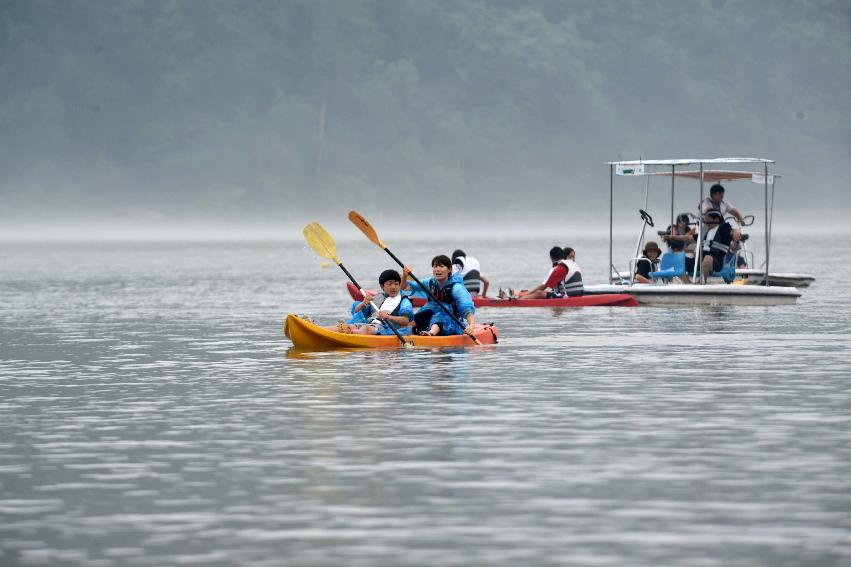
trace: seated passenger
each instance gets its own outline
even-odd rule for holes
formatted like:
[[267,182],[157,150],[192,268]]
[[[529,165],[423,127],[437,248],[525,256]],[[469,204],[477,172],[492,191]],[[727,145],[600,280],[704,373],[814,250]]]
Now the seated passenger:
[[636,268],[634,276],[635,281],[641,283],[652,283],[651,272],[658,271],[659,267],[659,259],[661,254],[661,250],[657,244],[653,241],[649,241],[645,245],[643,252],[643,256],[638,259],[636,263]]
[[682,213],[677,216],[674,227],[669,227],[662,235],[662,239],[667,243],[669,251],[674,253],[685,252],[685,269],[686,273],[684,276],[680,276],[685,283],[689,283],[690,281],[688,274],[694,271],[696,237],[697,231],[695,227],[689,225],[689,215],[686,213]]
[[460,275],[468,292],[472,295],[479,295],[486,297],[489,284],[489,280],[480,273],[481,267],[479,262],[476,258],[467,255],[464,251],[459,249],[454,251],[452,255],[452,274],[456,274]]
[[565,262],[564,251],[561,247],[552,247],[549,254],[552,266],[544,282],[531,290],[518,292],[516,298],[521,299],[534,299],[563,297],[565,294],[565,282],[570,276],[570,266]]
[[[451,274],[452,264],[450,258],[444,255],[437,255],[431,261],[433,277],[421,280],[424,287],[429,290],[435,299],[429,298],[427,302],[414,316],[417,331],[422,335],[456,335],[464,333],[474,337],[473,327],[475,323],[474,317],[475,309],[470,293],[466,289],[459,274]],[[414,282],[408,284],[407,278],[411,271],[410,267],[404,266],[401,284],[403,289],[417,290],[419,286]],[[456,322],[455,318],[466,322],[467,326],[463,328]],[[437,302],[444,306],[445,312]],[[450,316],[447,311],[455,316]]]
[[568,268],[568,274],[564,282],[564,295],[569,296],[580,296],[584,294],[584,287],[582,279],[582,271],[576,262],[576,251],[571,247],[563,247],[564,261]]
[[[364,300],[353,305],[352,310],[353,317],[346,326],[340,325],[338,329],[350,333],[377,335],[393,335],[393,331],[388,325],[393,324],[400,335],[406,335],[411,333],[410,323],[414,318],[412,302],[400,293],[400,287],[402,279],[396,270],[389,269],[382,272],[379,277],[379,284],[382,290],[373,296],[366,291]],[[378,308],[377,313],[372,307],[373,302]]]
[[737,251],[742,237],[741,230],[737,228],[734,229],[730,223],[725,221],[720,211],[716,209],[711,209],[703,216],[706,227],[706,233],[704,237],[702,250],[703,258],[701,264],[701,279],[704,284],[712,272],[720,272],[723,268],[726,259]]
[[693,253],[696,233],[696,227],[689,227],[689,217],[687,213],[682,213],[677,216],[674,227],[669,226],[661,238],[667,243],[669,251],[674,252],[687,252],[690,245]]

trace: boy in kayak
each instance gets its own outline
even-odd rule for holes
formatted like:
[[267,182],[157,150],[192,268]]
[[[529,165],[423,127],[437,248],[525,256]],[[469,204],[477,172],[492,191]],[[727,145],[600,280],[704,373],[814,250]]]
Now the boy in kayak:
[[[378,335],[392,335],[394,331],[387,325],[392,324],[401,335],[411,334],[410,322],[414,319],[413,308],[410,300],[401,294],[400,287],[402,279],[396,270],[389,269],[382,272],[379,277],[379,284],[382,291],[373,296],[367,292],[363,301],[355,304],[352,309],[353,316],[346,327],[341,324],[333,329],[351,333]],[[378,313],[374,312],[371,302],[378,306]]]
[[[451,274],[453,264],[447,255],[437,255],[431,261],[433,276],[425,279],[421,282],[444,307],[462,321],[466,320],[467,326],[463,328],[441,308],[435,300],[430,298],[414,317],[417,329],[421,335],[456,335],[464,333],[473,336],[474,317],[475,309],[472,298],[464,285],[463,279],[457,274]],[[405,266],[402,277],[402,288],[416,290],[421,288],[414,282],[408,284],[407,277],[411,272],[410,267]]]

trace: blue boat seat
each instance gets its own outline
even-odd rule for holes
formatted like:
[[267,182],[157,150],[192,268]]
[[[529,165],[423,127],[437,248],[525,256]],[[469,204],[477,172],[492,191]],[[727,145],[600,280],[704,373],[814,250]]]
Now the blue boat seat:
[[710,276],[723,278],[724,282],[729,284],[729,283],[733,282],[736,277],[736,267],[738,254],[730,254],[725,260],[721,270],[717,272],[712,272]]
[[669,281],[673,278],[685,275],[685,252],[667,252],[662,255],[660,262],[660,269],[649,274],[652,279],[660,279]]

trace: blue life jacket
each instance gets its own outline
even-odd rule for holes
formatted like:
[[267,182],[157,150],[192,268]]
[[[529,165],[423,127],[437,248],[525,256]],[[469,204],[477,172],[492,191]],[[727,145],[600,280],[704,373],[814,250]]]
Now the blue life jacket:
[[441,287],[435,279],[431,279],[429,282],[429,290],[434,297],[440,302],[451,306],[451,310],[457,317],[458,313],[458,310],[455,299],[452,293],[454,286],[459,284],[457,281],[453,282],[450,280],[448,284]]

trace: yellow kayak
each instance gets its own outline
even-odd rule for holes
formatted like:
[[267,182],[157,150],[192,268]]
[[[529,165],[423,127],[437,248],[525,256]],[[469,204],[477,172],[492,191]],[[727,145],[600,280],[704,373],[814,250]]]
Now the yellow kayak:
[[[307,319],[293,314],[288,314],[284,324],[284,334],[293,342],[294,346],[304,348],[361,348],[400,347],[401,343],[395,335],[368,335],[344,333],[327,329],[315,324]],[[402,337],[413,346],[432,347],[463,346],[471,346],[475,345],[474,341],[466,335],[434,336],[417,336],[412,335]],[[478,324],[474,328],[474,334],[482,344],[496,344],[499,333],[494,325]]]

